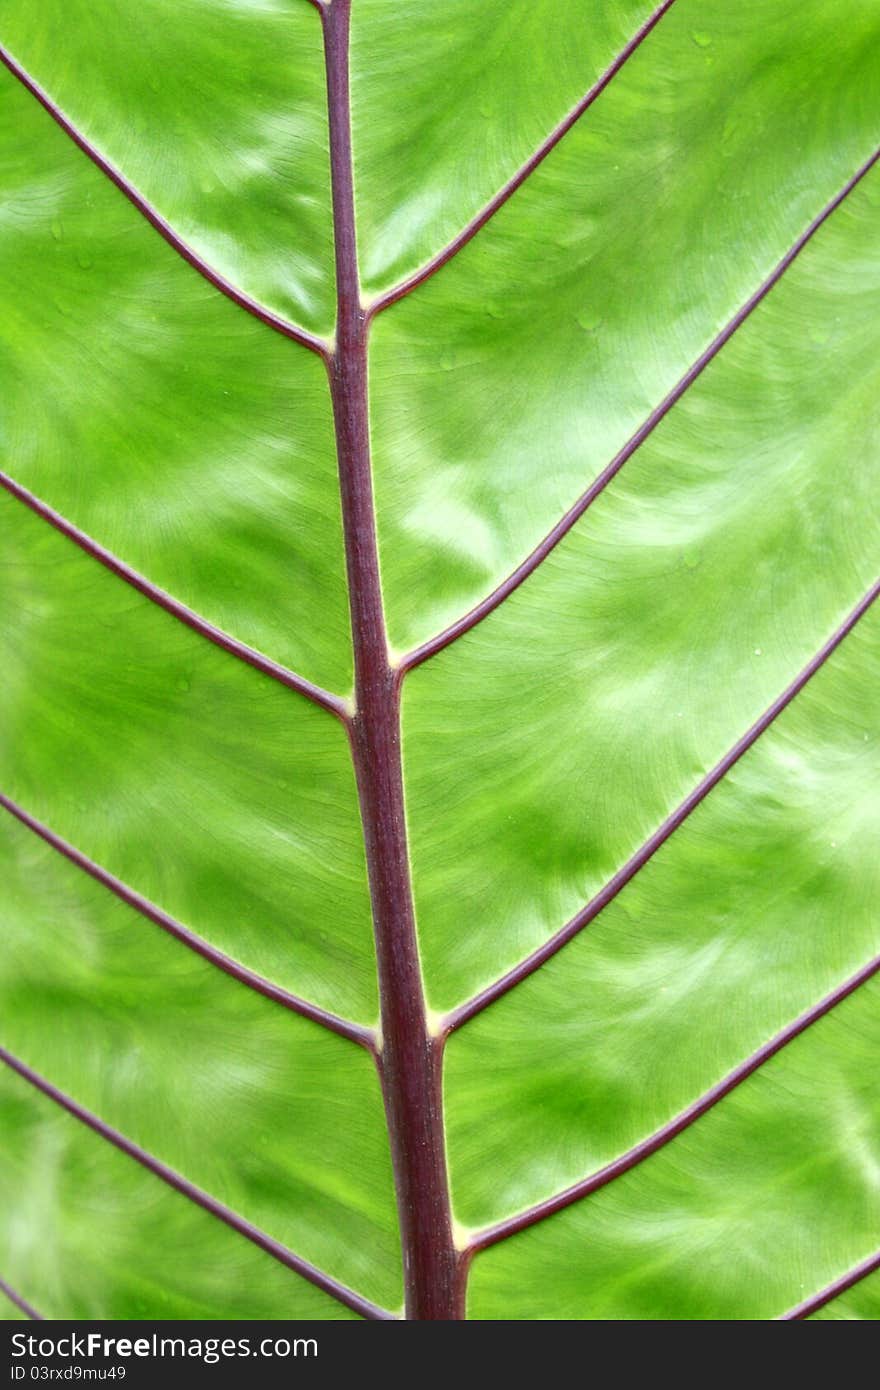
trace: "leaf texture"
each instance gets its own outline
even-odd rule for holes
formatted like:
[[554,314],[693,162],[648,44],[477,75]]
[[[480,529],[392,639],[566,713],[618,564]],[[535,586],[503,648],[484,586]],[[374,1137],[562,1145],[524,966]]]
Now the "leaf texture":
[[0,1],[0,177],[2,728],[0,774],[3,951],[0,960],[0,1287],[6,1317],[99,1318],[876,1319],[880,1236],[878,1038],[878,565],[880,16],[871,0],[765,0],[765,4],[422,0],[140,0],[140,4]]

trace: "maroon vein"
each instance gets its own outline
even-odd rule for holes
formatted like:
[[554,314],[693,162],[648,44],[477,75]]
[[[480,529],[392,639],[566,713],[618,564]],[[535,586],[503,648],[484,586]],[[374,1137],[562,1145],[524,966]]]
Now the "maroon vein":
[[164,591],[6,474],[0,470],[0,486],[109,570],[167,612],[206,639],[257,670],[304,696],[345,722],[349,715],[345,700],[308,680],[228,634]]
[[79,131],[48,94],[4,46],[0,45],[0,60],[14,77],[31,93],[53,120],[101,172],[105,174],[125,197],[153,227],[171,248],[216,289],[233,302],[266,325],[284,336],[297,342],[324,358],[327,353],[327,345],[321,338],[297,326],[255,300],[206,263],[198,253],[178,235],[169,223],[113,164]]
[[860,970],[785,1027],[669,1122],[615,1160],[576,1184],[512,1217],[497,1223],[476,1234],[469,1243],[470,1252],[483,1250],[533,1225],[583,1199],[631,1170],[656,1153],[692,1125],[790,1043],[880,971],[880,955],[876,957]]
[[353,1291],[293,1252],[287,1247],[217,1200],[160,1160],[146,1151],[78,1103],[5,1049],[0,1046],[0,1060],[23,1079],[111,1144],[168,1185],[257,1246],[276,1260],[363,1317],[372,1320],[392,1320],[394,1315]]
[[226,974],[269,999],[341,1036],[372,1050],[374,1046],[374,1036],[371,1030],[354,1023],[297,996],[258,974],[214,947],[169,914],[87,856],[26,811],[5,794],[0,793],[0,806],[60,854],[106,888],[122,901]]
[[606,488],[623,466],[641,446],[773,288],[826,221],[868,173],[880,157],[880,147],[865,162],[813,220],[760,286],[741,307],[594,481],[524,561],[492,592],[461,618],[402,658],[399,665],[402,672],[412,669],[448,646],[487,617],[535,571]]
[[0,1278],[0,1290],[7,1298],[11,1302],[30,1319],[35,1320],[44,1320],[41,1314],[20,1295],[4,1280]]
[[821,1290],[790,1309],[775,1320],[801,1320],[809,1317],[830,1302],[876,1271],[880,1270],[880,1251],[877,1251]]
[[542,945],[492,984],[448,1014],[444,1022],[447,1033],[461,1026],[526,979],[594,920],[635,876],[791,702],[828,659],[880,594],[879,579],[853,609],[823,646],[797,676],[691,792],[584,908]]
[[355,674],[355,711],[348,727],[359,798],[373,919],[381,1013],[382,1048],[378,1058],[397,1201],[404,1275],[405,1317],[414,1320],[456,1320],[462,1315],[464,1290],[460,1280],[461,1262],[454,1243],[446,1164],[441,1075],[443,1043],[429,1034],[419,957],[408,852],[401,752],[399,682],[389,660],[373,499],[368,400],[367,319],[360,302],[350,108],[349,40],[351,0],[331,0],[323,16],[327,87],[337,291],[336,344],[327,364],[335,427]]
[[577,104],[557,126],[533,154],[453,240],[422,267],[398,284],[377,297],[368,310],[370,318],[406,296],[431,277],[458,254],[494,216],[540,165],[602,93],[671,7],[675,0],[664,0],[636,32],[616,58]]

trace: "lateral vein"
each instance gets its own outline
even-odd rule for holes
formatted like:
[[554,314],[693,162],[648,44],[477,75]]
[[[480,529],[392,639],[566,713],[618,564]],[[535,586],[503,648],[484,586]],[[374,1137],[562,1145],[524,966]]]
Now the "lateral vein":
[[[619,1157],[579,1182],[511,1217],[486,1228],[472,1237],[469,1247],[471,1253],[483,1250],[528,1228],[599,1190],[645,1161],[690,1127],[768,1061],[880,971],[880,956],[876,956],[865,966],[782,1029],[718,1082],[666,1124]],[[811,1311],[817,1297],[827,1302],[835,1294],[826,1290],[827,1296],[818,1295],[798,1307]],[[807,1312],[794,1311],[799,1316],[807,1316]]]
[[19,1294],[4,1280],[0,1278],[0,1292],[31,1320],[44,1320],[43,1316],[27,1301]]
[[583,930],[609,905],[749,749],[815,675],[880,595],[880,579],[868,591],[810,661],[787,687],[609,881],[570,921],[543,944],[490,985],[445,1016],[444,1027],[447,1034],[460,1027],[525,980]]
[[671,7],[676,0],[663,0],[637,31],[601,76],[520,168],[450,243],[410,276],[377,297],[367,309],[370,319],[408,295],[453,259],[494,216],[542,163],[602,93]]
[[5,473],[0,470],[0,486],[110,571],[165,611],[214,644],[264,674],[299,693],[346,723],[348,719],[348,705],[343,698],[322,688],[225,632],[156,585]]
[[299,997],[255,972],[219,950],[127,884],[92,860],[85,854],[26,811],[7,795],[0,793],[0,805],[21,824],[129,906],[226,974],[265,997],[349,1040],[357,1043],[372,1051],[374,1046],[373,1032]]
[[833,1281],[821,1290],[807,1298],[779,1316],[776,1320],[804,1320],[844,1293],[874,1272],[880,1270],[880,1249],[873,1254]]
[[275,331],[307,348],[326,360],[328,345],[323,339],[296,325],[257,301],[208,264],[174,229],[171,225],[110,160],[78,129],[46,91],[4,46],[0,45],[0,60],[8,70],[38,102],[52,119],[103,174],[107,177],[175,252],[225,297]]
[[774,287],[822,226],[880,159],[879,147],[864,163],[812,221],[759,287],[740,308],[593,482],[536,547],[494,590],[459,619],[402,658],[398,666],[402,672],[413,669],[463,636],[492,613],[540,566],[652,433]]
[[368,1300],[296,1254],[280,1242],[191,1182],[182,1175],[126,1137],[58,1088],[4,1048],[0,1047],[0,1061],[26,1081],[93,1131],[169,1186],[248,1240],[280,1263],[293,1271],[353,1311],[370,1320],[395,1320],[395,1315]]

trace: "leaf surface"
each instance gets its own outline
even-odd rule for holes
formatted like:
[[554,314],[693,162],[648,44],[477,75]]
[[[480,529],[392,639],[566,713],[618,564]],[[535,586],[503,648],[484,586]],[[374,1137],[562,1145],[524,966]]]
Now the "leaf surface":
[[[878,570],[880,17],[870,0],[636,3],[218,0],[24,4],[0,0],[0,171],[2,730],[0,1180],[4,1317],[129,1318],[447,1317],[646,1320],[876,1318],[880,1234],[878,1041]],[[433,1128],[425,1140],[401,1098],[410,1083]]]

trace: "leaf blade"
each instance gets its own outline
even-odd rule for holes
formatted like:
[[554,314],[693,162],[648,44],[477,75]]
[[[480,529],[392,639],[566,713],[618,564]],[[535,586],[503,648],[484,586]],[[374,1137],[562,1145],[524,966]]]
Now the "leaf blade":
[[[26,136],[0,142],[11,195],[0,223],[9,471],[36,495],[0,496],[5,597],[2,778],[27,809],[3,818],[0,852],[12,890],[0,991],[21,1074],[0,1079],[11,1281],[50,1316],[340,1315],[296,1270],[370,1317],[401,1301],[388,1139],[394,1157],[408,1316],[457,1317],[472,1252],[469,1316],[679,1319],[871,1315],[876,1224],[876,1039],[874,806],[861,780],[875,751],[876,610],[821,646],[876,577],[877,172],[816,215],[877,144],[878,16],[870,0],[849,0],[845,23],[821,0],[770,0],[756,20],[718,1],[649,5],[622,0],[559,17],[557,6],[356,0],[348,116],[348,2],[147,0],[127,28],[107,0],[77,18],[70,59],[49,42],[62,18],[54,0],[32,25],[16,0],[0,0],[0,27],[48,89],[43,111],[4,73],[0,99]],[[514,569],[593,476],[592,505],[525,576]],[[451,1017],[444,1096],[456,1220],[480,1230],[463,1256],[452,1238],[438,1077]],[[327,46],[338,287],[333,285],[320,29]],[[155,1249],[171,1231],[192,1257],[164,1290]],[[266,330],[257,301],[303,326],[315,354]],[[587,935],[553,935],[607,879]],[[292,1268],[288,1295],[251,1244]],[[552,130],[604,70],[579,119]],[[381,987],[377,998],[366,873],[370,880]],[[169,1181],[206,1212],[168,1206]],[[617,468],[597,472],[647,417]],[[388,668],[385,627],[405,659]],[[98,1220],[78,1223],[76,1188]]]

